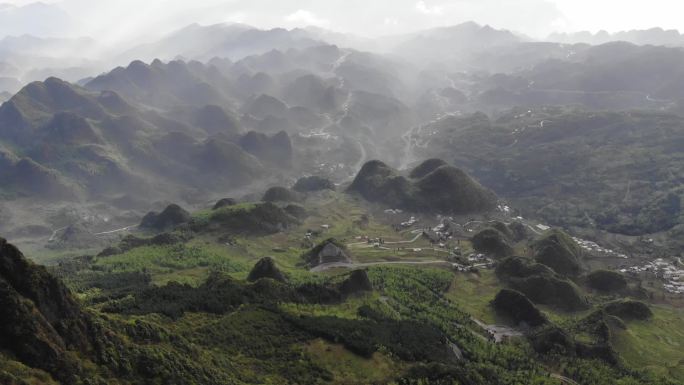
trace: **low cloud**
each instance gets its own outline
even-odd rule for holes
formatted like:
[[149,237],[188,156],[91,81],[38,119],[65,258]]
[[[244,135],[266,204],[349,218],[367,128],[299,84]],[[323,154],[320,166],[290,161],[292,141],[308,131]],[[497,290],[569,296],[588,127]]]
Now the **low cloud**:
[[293,13],[285,17],[285,20],[290,23],[301,24],[321,27],[325,27],[330,25],[330,21],[326,19],[319,17],[312,12],[307,10],[300,9]]
[[425,1],[420,0],[415,6],[418,11],[419,12],[426,15],[436,15],[438,16],[443,14],[444,12],[444,8],[440,6],[428,6]]

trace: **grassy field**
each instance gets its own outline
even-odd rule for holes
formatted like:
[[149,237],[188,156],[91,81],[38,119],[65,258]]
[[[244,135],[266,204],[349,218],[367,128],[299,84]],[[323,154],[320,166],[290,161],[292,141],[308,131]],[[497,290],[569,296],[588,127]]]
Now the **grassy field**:
[[370,359],[363,358],[350,352],[341,345],[337,344],[332,344],[321,339],[317,339],[312,341],[305,346],[305,351],[313,357],[313,361],[331,372],[335,378],[329,384],[336,384],[381,383],[387,379],[397,375],[405,370],[405,365],[396,360],[393,360],[385,354],[378,352],[374,353]]
[[[446,266],[383,265],[366,269],[375,291],[362,295],[355,295],[336,303],[296,301],[277,303],[272,311],[246,303],[225,314],[186,313],[180,319],[172,320],[157,314],[138,316],[111,316],[122,322],[133,322],[137,319],[162,327],[197,348],[197,359],[212,363],[211,367],[233,370],[244,381],[250,383],[284,383],[305,374],[331,384],[382,383],[416,368],[408,361],[404,362],[382,345],[369,355],[360,355],[336,337],[322,337],[301,326],[294,327],[287,317],[316,319],[311,325],[321,322],[335,322],[333,330],[342,330],[339,325],[368,323],[370,314],[395,322],[412,320],[437,326],[465,351],[475,354],[480,363],[517,367],[529,364],[517,360],[530,349],[525,343],[490,345],[485,343],[483,331],[472,321],[471,316],[487,324],[506,325],[507,321],[496,314],[490,303],[505,285],[497,279],[494,270],[481,270],[477,273],[457,273]],[[199,287],[213,271],[219,271],[243,282],[257,260],[270,255],[293,286],[305,283],[336,285],[347,277],[348,269],[332,269],[319,274],[309,273],[302,256],[311,246],[333,237],[348,247],[354,262],[365,263],[410,260],[414,261],[445,260],[449,253],[437,250],[425,239],[409,231],[397,232],[381,213],[374,214],[364,204],[345,194],[327,193],[307,201],[306,208],[310,215],[302,223],[272,235],[239,235],[220,229],[196,233],[193,238],[178,244],[137,247],[117,255],[96,258],[88,267],[95,280],[110,272],[134,280],[139,272],[148,273],[153,285],[161,286],[173,281]],[[644,322],[629,322],[627,330],[614,333],[614,344],[629,368],[646,369],[675,378],[684,378],[684,332],[683,311],[654,305],[655,319]],[[591,311],[563,313],[546,306],[539,306],[555,324],[570,327]],[[84,285],[80,297],[94,301],[105,292],[91,285]],[[384,238],[386,249],[369,246],[364,237]],[[209,221],[214,212],[207,210],[194,214],[194,219]],[[461,241],[458,245],[466,257],[473,249],[469,241]],[[158,347],[165,355],[177,348],[165,342]],[[249,203],[221,209],[221,212],[252,207]],[[518,372],[512,375],[510,384],[521,383],[515,376],[526,376]],[[515,246],[519,254],[527,252],[526,244]],[[304,236],[309,230],[320,233],[309,240]],[[585,336],[575,332],[575,337],[583,341]],[[507,363],[499,363],[500,357],[506,357]]]
[[479,276],[470,273],[456,274],[446,295],[447,298],[455,303],[462,309],[476,318],[486,323],[493,324],[497,321],[496,315],[490,303],[502,287],[492,270],[481,271]]
[[628,365],[638,368],[647,368],[659,373],[664,374],[676,379],[684,379],[684,309],[676,309],[664,306],[653,306],[654,318],[648,321],[634,321],[628,323],[628,329],[615,335],[614,346],[622,356]]

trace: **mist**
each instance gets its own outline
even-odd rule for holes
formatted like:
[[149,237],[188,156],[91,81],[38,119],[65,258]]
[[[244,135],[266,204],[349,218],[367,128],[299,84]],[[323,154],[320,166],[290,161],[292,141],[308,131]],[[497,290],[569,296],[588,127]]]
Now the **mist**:
[[683,385],[684,379],[684,147],[684,22],[677,1],[501,0],[60,0],[41,2],[18,0],[0,4],[0,382],[15,384],[392,384]]

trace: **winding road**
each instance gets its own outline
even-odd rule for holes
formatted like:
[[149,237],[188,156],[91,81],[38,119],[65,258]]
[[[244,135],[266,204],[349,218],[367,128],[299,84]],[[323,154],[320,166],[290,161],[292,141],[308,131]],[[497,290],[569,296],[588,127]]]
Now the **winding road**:
[[[102,232],[91,234],[95,236],[100,236],[118,233],[121,232],[128,231],[132,229],[137,228],[139,225],[136,224],[113,230]],[[53,230],[52,234],[48,240],[48,242],[53,242],[56,238],[59,232],[68,228],[70,226],[66,226],[55,230]]]
[[114,230],[102,232],[93,234],[93,235],[97,236],[104,235],[113,234],[115,233],[127,231],[138,227],[140,225],[131,225],[129,226]]

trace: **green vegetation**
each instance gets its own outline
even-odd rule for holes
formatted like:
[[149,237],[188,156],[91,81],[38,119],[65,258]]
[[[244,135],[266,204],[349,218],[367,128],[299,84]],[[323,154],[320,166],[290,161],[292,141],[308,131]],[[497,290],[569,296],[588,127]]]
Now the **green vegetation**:
[[532,245],[535,251],[535,257],[536,261],[553,269],[556,273],[566,276],[575,276],[579,274],[581,270],[581,257],[582,253],[580,248],[568,234],[558,229],[554,229],[549,231]]
[[514,251],[510,245],[506,235],[498,230],[493,228],[490,228],[479,231],[471,240],[474,249],[481,252],[493,255],[499,258],[504,258],[512,255]]
[[[642,350],[664,334],[642,335],[636,331],[657,327],[652,322],[673,321],[675,317],[655,307],[653,320],[636,321],[624,316],[625,306],[615,309],[601,297],[591,297],[591,303],[599,304],[581,313],[565,313],[556,307],[539,306],[525,299],[529,313],[520,313],[521,306],[504,307],[516,302],[500,298],[520,281],[532,279],[574,285],[533,259],[515,257],[499,260],[496,271],[482,270],[477,273],[456,273],[447,268],[402,265],[372,266],[351,272],[340,268],[311,274],[302,255],[318,255],[328,243],[348,252],[352,262],[374,262],[421,258],[420,252],[377,249],[355,239],[361,235],[374,235],[389,240],[411,240],[413,234],[401,234],[366,211],[361,204],[342,194],[332,192],[308,198],[305,208],[310,214],[299,222],[271,203],[239,204],[195,213],[187,226],[150,237],[126,237],[115,247],[95,257],[72,259],[53,269],[74,290],[95,326],[94,339],[105,348],[96,355],[78,352],[83,369],[76,376],[136,385],[162,381],[182,383],[216,383],[341,384],[371,381],[390,384],[449,383],[492,384],[559,384],[548,373],[559,373],[582,383],[604,385],[640,383],[651,385],[669,384],[657,375],[677,378],[677,367],[668,370],[642,359],[630,349],[632,340]],[[541,326],[532,333],[494,343],[482,324],[516,327],[519,321]],[[28,379],[42,376],[9,358],[0,364]],[[542,284],[528,290],[569,301],[552,285]],[[270,228],[284,217],[289,223],[278,231],[233,231],[239,222],[253,230]],[[675,356],[675,344],[661,353],[662,357]],[[580,298],[586,295],[577,286],[571,286]],[[422,258],[436,258],[429,250]],[[643,374],[632,369],[654,369]],[[316,245],[307,244],[306,232]],[[414,245],[429,247],[422,239]],[[463,250],[469,250],[469,242],[462,242]],[[516,312],[496,312],[505,308]]]
[[657,374],[667,376],[674,379],[684,378],[684,364],[681,353],[684,346],[684,330],[681,326],[681,322],[684,315],[681,309],[674,309],[663,306],[653,306],[652,309],[654,314],[653,319],[641,321],[629,321],[627,329],[614,333],[614,346],[626,363],[634,367],[651,369]]
[[93,269],[113,273],[145,271],[151,273],[155,277],[176,272],[180,270],[190,270],[200,268],[209,271],[217,270],[227,272],[235,272],[248,271],[250,267],[241,261],[230,258],[230,249],[216,245],[212,246],[204,246],[199,241],[185,244],[162,246],[144,246],[132,249],[121,254],[97,258],[93,264]]
[[496,204],[497,199],[495,194],[483,187],[460,169],[446,165],[435,168],[434,160],[418,166],[411,175],[422,175],[426,170],[431,171],[418,179],[410,179],[400,175],[398,171],[379,161],[375,160],[366,163],[359,172],[347,191],[358,194],[370,202],[380,203],[386,206],[421,211],[431,211],[443,213],[462,214],[474,213],[493,210]]
[[325,190],[329,190],[334,191],[335,187],[334,183],[327,179],[319,176],[312,176],[308,177],[299,178],[292,189],[295,191],[302,193],[318,191]]
[[534,327],[542,326],[548,322],[545,317],[524,294],[510,289],[502,289],[496,296],[492,302],[492,304],[496,310],[512,320],[516,324],[523,323],[529,326]]
[[[683,221],[681,178],[682,161],[678,148],[683,136],[681,116],[667,112],[653,111],[638,111],[604,112],[573,107],[519,107],[493,120],[481,113],[441,119],[424,130],[435,134],[425,138],[421,155],[450,159],[476,177],[481,183],[507,199],[530,216],[540,217],[546,223],[567,227],[577,226],[633,235],[644,235],[671,230]],[[668,241],[674,245],[680,244],[677,238],[670,237]]]
[[627,288],[628,283],[625,277],[618,272],[603,270],[596,270],[587,275],[587,284],[593,289],[605,292],[618,292]]
[[262,200],[266,202],[301,202],[304,198],[301,194],[297,192],[284,187],[276,186],[268,189],[264,194]]

